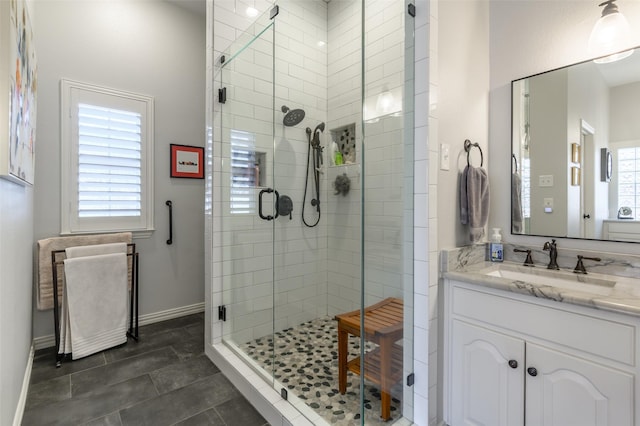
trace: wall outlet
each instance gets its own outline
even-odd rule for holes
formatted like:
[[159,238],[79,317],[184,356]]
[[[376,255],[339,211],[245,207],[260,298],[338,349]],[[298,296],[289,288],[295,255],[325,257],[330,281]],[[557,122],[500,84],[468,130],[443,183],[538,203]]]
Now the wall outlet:
[[553,175],[539,175],[539,187],[553,187]]

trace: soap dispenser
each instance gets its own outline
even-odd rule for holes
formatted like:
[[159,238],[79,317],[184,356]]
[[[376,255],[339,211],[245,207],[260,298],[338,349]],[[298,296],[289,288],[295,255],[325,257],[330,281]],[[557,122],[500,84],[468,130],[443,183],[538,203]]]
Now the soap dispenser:
[[502,237],[500,233],[500,228],[493,228],[493,233],[491,237],[490,248],[490,260],[493,262],[503,262],[503,250]]

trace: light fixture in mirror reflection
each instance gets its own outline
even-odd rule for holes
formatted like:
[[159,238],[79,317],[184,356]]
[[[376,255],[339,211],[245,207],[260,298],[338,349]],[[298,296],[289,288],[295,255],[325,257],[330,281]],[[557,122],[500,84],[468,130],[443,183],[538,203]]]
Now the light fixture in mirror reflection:
[[[614,63],[598,64],[591,60],[512,81],[512,234],[640,242],[640,221],[635,219],[618,219],[618,209],[623,206],[638,212],[640,206],[640,97],[640,52]],[[610,159],[605,158],[611,180],[601,179],[602,152],[610,152]]]
[[402,87],[397,87],[392,89],[383,88],[382,92],[365,98],[363,115],[365,122],[375,122],[381,117],[393,114],[399,114],[402,110],[402,103],[403,99],[402,94]]

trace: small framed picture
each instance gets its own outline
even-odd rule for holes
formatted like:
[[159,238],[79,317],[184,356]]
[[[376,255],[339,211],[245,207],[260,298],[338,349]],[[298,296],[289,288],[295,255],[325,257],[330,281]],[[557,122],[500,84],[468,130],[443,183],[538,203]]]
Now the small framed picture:
[[580,153],[581,148],[580,144],[575,143],[571,143],[571,161],[578,164],[580,163],[581,151]]
[[171,170],[170,175],[171,177],[204,179],[204,148],[200,147],[172,144],[170,146],[170,166]]
[[580,186],[581,174],[581,169],[578,167],[571,167],[571,185],[574,186]]

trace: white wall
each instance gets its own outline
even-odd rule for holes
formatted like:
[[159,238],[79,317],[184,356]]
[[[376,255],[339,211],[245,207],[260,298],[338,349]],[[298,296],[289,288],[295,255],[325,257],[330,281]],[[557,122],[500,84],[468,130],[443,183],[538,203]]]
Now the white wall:
[[616,87],[611,89],[611,105],[609,117],[610,119],[610,141],[613,143],[640,139],[640,120],[636,120],[640,115],[640,105],[637,100],[640,98],[640,83],[632,83]]
[[[448,144],[450,148],[450,170],[440,170],[436,156],[434,166],[438,169],[437,182],[438,243],[440,248],[462,246],[470,243],[468,226],[460,225],[459,204],[459,175],[467,164],[467,156],[464,150],[464,141],[468,139],[475,143],[480,143],[484,157],[483,169],[490,171],[497,159],[489,153],[488,119],[489,115],[488,98],[489,70],[488,66],[489,48],[489,13],[488,4],[483,1],[439,1],[438,30],[438,85],[437,96],[438,136],[437,141],[430,141],[430,150],[438,150],[440,144]],[[474,147],[470,156],[470,163],[475,166],[481,165],[479,151]],[[492,199],[502,197],[491,179],[490,195]],[[489,227],[495,227],[490,220]]]
[[33,242],[33,188],[18,185],[0,178],[0,357],[0,424],[5,425],[12,424],[21,391],[28,360],[32,339],[32,319],[31,315]]
[[[531,222],[530,233],[542,235],[547,232],[557,235],[566,235],[567,231],[567,203],[561,200],[567,200],[568,187],[567,182],[567,146],[568,100],[566,95],[568,91],[567,72],[546,73],[529,82],[530,116],[531,129],[530,133],[531,183]],[[540,187],[537,180],[540,175],[553,176],[553,187]],[[552,198],[554,202],[554,208],[552,213],[546,213],[542,207],[544,198]],[[549,156],[548,152],[550,148],[558,149],[558,155]],[[508,232],[509,228],[504,231]]]
[[[165,2],[131,1],[42,1],[37,3],[36,40],[39,62],[38,145],[36,152],[36,181],[34,197],[34,240],[58,235],[60,230],[60,177],[59,80],[66,78],[149,95],[155,98],[155,231],[151,238],[134,240],[140,253],[140,314],[144,315],[201,303],[204,299],[203,233],[204,185],[203,180],[175,179],[169,178],[169,143],[203,146],[205,139],[205,18]],[[34,306],[34,336],[39,337],[53,334],[53,320],[51,311],[36,311]],[[173,246],[167,245],[168,231],[168,211],[165,200],[173,200],[174,226]]]
[[[29,366],[32,337],[32,316],[31,312],[32,290],[33,232],[33,187],[20,185],[0,178],[0,424],[9,425],[20,420],[26,395],[21,393],[26,374]],[[6,93],[9,79],[8,68],[0,69],[1,90]],[[8,45],[9,28],[2,28],[0,35],[0,43],[3,47]],[[9,2],[1,2],[0,7],[3,23],[9,12]],[[35,32],[33,3],[26,2],[32,26]],[[4,102],[0,106],[0,114],[5,121],[8,116],[8,103]],[[0,133],[4,139],[9,134],[6,121],[0,124]],[[38,146],[36,137],[36,151]]]
[[[581,2],[491,1],[491,40],[490,145],[489,154],[492,160],[490,174],[493,194],[506,194],[502,197],[492,197],[490,223],[506,230],[510,229],[510,181],[510,81],[588,59],[587,42],[592,28],[600,14],[600,9],[594,4]],[[637,246],[629,244],[565,239],[558,239],[559,247],[575,248],[628,253],[637,250]],[[628,47],[640,45],[640,3],[627,1],[619,3],[619,7],[630,23],[632,30],[632,40]],[[505,240],[514,243],[543,246],[544,238],[511,235],[504,231]]]

